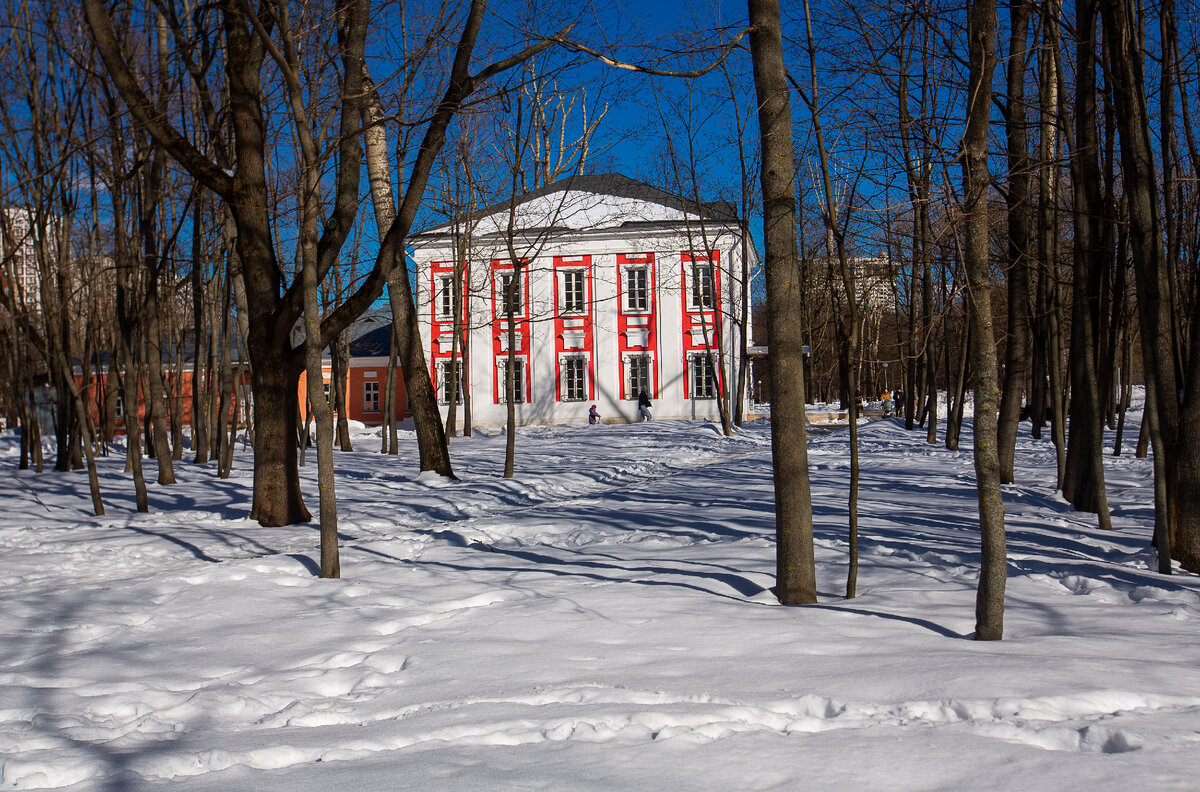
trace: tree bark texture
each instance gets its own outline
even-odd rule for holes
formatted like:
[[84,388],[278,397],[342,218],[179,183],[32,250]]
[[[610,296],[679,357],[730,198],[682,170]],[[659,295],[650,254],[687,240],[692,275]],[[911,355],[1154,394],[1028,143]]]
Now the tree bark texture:
[[991,307],[991,280],[988,261],[987,144],[992,78],[995,65],[994,37],[997,25],[995,0],[972,0],[968,12],[969,72],[967,122],[963,145],[964,195],[964,260],[968,283],[968,303],[975,388],[974,456],[981,528],[981,570],[976,602],[976,640],[997,640],[1002,639],[1007,560],[1004,515],[997,444],[998,371]]
[[1108,263],[1102,244],[1101,219],[1104,213],[1099,162],[1099,143],[1096,130],[1097,114],[1095,98],[1096,72],[1096,8],[1094,0],[1080,0],[1076,7],[1077,57],[1077,81],[1075,142],[1071,157],[1075,206],[1075,231],[1073,297],[1069,368],[1070,386],[1069,429],[1063,495],[1077,510],[1096,513],[1101,528],[1110,528],[1104,483],[1102,444],[1102,417],[1096,367],[1096,319],[1099,300],[1099,278]]
[[998,423],[998,451],[1002,482],[1013,483],[1015,447],[1029,365],[1029,319],[1030,171],[1026,125],[1027,116],[1025,85],[1031,0],[1013,0],[1010,4],[1010,40],[1007,76],[1006,125],[1008,157],[1008,318],[1004,378]]
[[[1143,56],[1135,8],[1126,0],[1105,0],[1103,7],[1105,33],[1113,53],[1112,77],[1129,216],[1148,397],[1154,400],[1148,429],[1156,463],[1156,479],[1155,521],[1160,551],[1160,570],[1166,571],[1162,551],[1166,550],[1188,570],[1200,573],[1200,394],[1194,384],[1200,383],[1200,345],[1192,342],[1182,382],[1178,379],[1175,361],[1175,330],[1169,268],[1161,247],[1161,225],[1154,166],[1154,149],[1146,106]],[[1191,320],[1194,327],[1200,303],[1195,303]]]
[[811,495],[806,444],[801,287],[796,242],[796,207],[790,99],[782,47],[780,3],[776,0],[749,0],[749,15],[753,30],[750,39],[761,143],[761,177],[764,219],[764,253],[768,314],[769,364],[771,383],[772,457],[775,492],[777,557],[776,596],[783,605],[811,604],[817,602]]

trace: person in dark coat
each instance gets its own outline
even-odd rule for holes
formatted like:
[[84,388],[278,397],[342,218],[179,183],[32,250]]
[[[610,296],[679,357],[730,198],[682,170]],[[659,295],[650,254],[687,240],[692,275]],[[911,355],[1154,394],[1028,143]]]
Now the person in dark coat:
[[893,398],[895,410],[897,416],[903,416],[904,414],[906,402],[905,403],[906,396],[902,389],[897,388],[894,393]]
[[588,418],[589,425],[597,425],[600,421],[600,416],[597,407],[594,403],[589,409]]
[[649,421],[653,419],[650,410],[652,404],[650,398],[644,387],[640,392],[638,398],[638,410],[641,421]]

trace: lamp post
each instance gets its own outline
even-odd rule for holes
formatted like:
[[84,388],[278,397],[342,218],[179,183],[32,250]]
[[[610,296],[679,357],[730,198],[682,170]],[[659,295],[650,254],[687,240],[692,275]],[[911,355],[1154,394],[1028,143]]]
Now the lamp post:
[[884,371],[885,383],[885,391],[890,389],[888,385],[888,375],[887,371],[889,366],[888,362],[883,362],[882,365]]

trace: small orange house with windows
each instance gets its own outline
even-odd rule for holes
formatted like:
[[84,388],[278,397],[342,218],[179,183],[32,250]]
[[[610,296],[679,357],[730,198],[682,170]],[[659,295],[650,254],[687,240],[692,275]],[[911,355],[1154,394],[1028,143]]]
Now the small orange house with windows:
[[[389,314],[385,324],[381,312],[372,312],[352,326],[349,348],[350,356],[346,392],[346,405],[333,405],[336,414],[369,426],[381,426],[384,419],[384,390],[386,386],[392,328]],[[397,421],[411,416],[404,379],[398,364],[394,389]],[[307,416],[307,376],[301,373],[298,394],[302,418]],[[327,358],[323,363],[324,390],[327,396],[331,396],[332,367]]]

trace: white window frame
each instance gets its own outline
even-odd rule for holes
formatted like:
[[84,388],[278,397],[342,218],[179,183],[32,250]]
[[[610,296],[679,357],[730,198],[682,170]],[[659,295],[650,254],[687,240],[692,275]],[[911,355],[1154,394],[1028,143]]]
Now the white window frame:
[[[528,371],[527,360],[522,356],[516,356],[513,361],[516,374],[517,386],[514,390],[517,404],[526,403],[526,388]],[[496,357],[497,381],[497,404],[507,404],[507,389],[506,382],[508,357],[505,355]]]
[[[588,400],[588,391],[589,363],[587,355],[577,354],[563,354],[559,358],[560,385],[559,402],[581,402]],[[569,393],[571,380],[569,376],[570,368],[574,365],[578,365],[578,394],[573,396]]]
[[587,310],[587,270],[583,267],[560,268],[559,288],[561,313],[576,315],[585,314]]
[[[449,384],[450,378],[449,374],[453,360],[449,359],[439,361],[439,384],[437,397],[439,405],[449,405]],[[462,358],[457,358],[458,364],[455,368],[457,382],[456,397],[456,404],[462,404],[464,400],[463,387],[463,373]]]
[[635,361],[645,361],[646,370],[644,386],[651,398],[655,398],[653,384],[654,362],[654,355],[648,352],[633,352],[623,354],[623,386],[625,390],[625,400],[637,400],[641,388],[633,388],[633,376]]
[[437,284],[436,305],[438,318],[443,319],[450,319],[453,315],[453,307],[454,275],[440,274],[437,277]]
[[380,410],[380,392],[378,379],[371,381],[365,381],[363,384],[363,408],[365,413],[378,413]]
[[689,398],[695,400],[715,400],[718,396],[718,383],[716,365],[710,363],[708,354],[703,353],[690,354],[689,377]]
[[[626,313],[649,313],[651,309],[650,264],[646,263],[624,265],[622,277],[623,306]],[[630,280],[636,272],[641,275],[641,281],[639,289],[635,290],[631,288]],[[635,305],[634,296],[639,294],[641,299],[637,301],[643,305]]]
[[[689,309],[693,311],[705,311],[714,310],[716,305],[715,265],[710,261],[692,261],[688,266],[688,299]],[[706,273],[702,278],[701,273]]]
[[[497,309],[496,316],[503,318],[517,318],[524,315],[524,306],[523,279],[516,275],[515,270],[496,270],[494,284],[494,303]],[[506,301],[508,281],[517,276],[516,301],[514,307],[516,311],[510,312]]]

